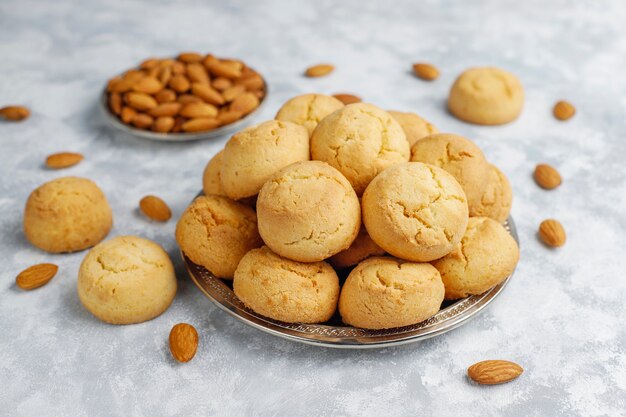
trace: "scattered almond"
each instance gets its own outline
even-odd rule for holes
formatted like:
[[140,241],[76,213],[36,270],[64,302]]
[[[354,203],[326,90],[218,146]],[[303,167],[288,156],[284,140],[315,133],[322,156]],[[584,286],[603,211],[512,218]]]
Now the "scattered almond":
[[320,77],[325,76],[329,74],[334,71],[334,66],[329,64],[320,64],[307,68],[304,74],[308,77]]
[[171,211],[169,207],[161,198],[151,195],[144,197],[140,200],[140,209],[144,215],[150,219],[161,222],[165,222],[171,218]]
[[561,121],[565,121],[569,119],[575,115],[576,110],[574,106],[570,103],[566,101],[560,101],[555,104],[553,111],[554,117]]
[[27,107],[21,106],[12,105],[0,108],[0,116],[6,120],[11,121],[20,121],[25,119],[29,117],[30,113]]
[[46,166],[51,169],[60,169],[70,167],[77,164],[85,158],[79,153],[61,152],[50,155],[46,158]]
[[556,220],[552,219],[548,219],[541,222],[539,229],[539,235],[542,241],[547,245],[553,247],[559,247],[564,245],[566,241],[566,233],[561,223]]
[[16,278],[16,285],[20,288],[26,290],[30,290],[41,287],[49,282],[56,274],[58,270],[58,266],[50,263],[44,263],[40,264],[34,265],[19,273]]
[[424,63],[415,63],[413,67],[414,74],[418,77],[424,80],[431,81],[437,79],[439,75],[439,70],[434,66],[430,64]]
[[346,105],[360,102],[363,100],[359,97],[351,94],[342,93],[338,93],[340,94],[334,94],[333,96]]
[[559,186],[562,182],[561,176],[557,170],[551,166],[547,164],[538,164],[536,167],[533,175],[535,180],[538,185],[545,189],[553,189]]
[[508,382],[520,376],[523,372],[523,368],[517,364],[509,361],[501,360],[487,360],[476,363],[468,368],[467,373],[469,378],[478,383],[484,385],[494,385]]
[[179,323],[172,328],[169,335],[169,344],[171,353],[175,360],[182,362],[188,362],[195,356],[198,346],[199,340],[197,331],[192,325],[185,323]]

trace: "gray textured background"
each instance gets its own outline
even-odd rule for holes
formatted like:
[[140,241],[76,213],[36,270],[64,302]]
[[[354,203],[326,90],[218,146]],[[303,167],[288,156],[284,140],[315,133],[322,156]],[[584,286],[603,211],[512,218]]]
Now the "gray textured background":
[[[626,4],[622,1],[558,1],[386,2],[378,6],[361,1],[272,2],[217,1],[0,1],[0,103],[22,103],[34,110],[31,119],[19,124],[0,123],[0,416],[314,415],[622,416],[626,407],[625,259],[626,157]],[[106,128],[95,107],[104,80],[150,56],[166,56],[184,50],[198,50],[245,59],[267,77],[272,93],[260,119],[270,118],[284,100],[303,92],[353,92],[382,107],[414,111],[434,122],[441,130],[463,134],[477,141],[488,157],[510,177],[514,190],[513,214],[519,228],[522,256],[516,275],[504,292],[481,316],[460,329],[420,344],[375,351],[334,351],[282,341],[247,327],[217,309],[192,285],[180,266],[173,234],[176,219],[200,187],[202,167],[228,138],[191,144],[160,144],[129,138]],[[29,192],[41,183],[66,174],[92,178],[104,189],[114,210],[115,226],[111,235],[136,234],[161,242],[176,261],[180,285],[178,295],[168,312],[150,322],[121,328],[100,323],[80,306],[75,290],[77,268],[84,254],[48,255],[28,245],[21,232],[22,208]],[[500,127],[478,127],[459,122],[447,115],[444,105],[449,86],[460,70],[485,63],[500,66],[519,75],[528,95],[523,115],[514,123]],[[466,381],[465,369],[475,361],[502,357],[520,363],[527,370],[519,380],[503,386],[481,388]],[[201,344],[194,360],[182,366],[172,361],[166,339],[173,323],[190,322],[199,329]],[[17,272],[38,261],[59,263],[60,273],[46,287],[30,292],[19,291],[13,281]],[[161,196],[173,207],[174,219],[164,225],[149,223],[137,213],[138,200],[150,192]],[[537,224],[546,217],[560,218],[569,234],[564,248],[550,251],[536,239]],[[551,193],[537,188],[530,175],[537,162],[549,162],[561,169],[564,185]],[[84,153],[86,160],[76,167],[54,173],[42,167],[46,154],[66,150]],[[443,72],[435,83],[420,82],[409,73],[411,62],[433,61]],[[563,97],[575,103],[579,114],[566,124],[552,119],[552,104]],[[336,64],[337,72],[321,80],[301,77],[304,68],[321,61]]]

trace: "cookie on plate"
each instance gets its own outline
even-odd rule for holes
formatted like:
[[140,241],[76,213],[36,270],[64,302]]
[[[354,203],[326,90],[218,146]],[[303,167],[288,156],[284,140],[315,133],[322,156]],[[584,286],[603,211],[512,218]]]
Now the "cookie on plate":
[[385,251],[376,244],[370,237],[364,225],[361,225],[359,232],[356,238],[350,246],[350,247],[334,255],[327,260],[334,267],[339,269],[356,265],[365,259],[372,256],[380,256],[385,254]]
[[502,223],[508,218],[512,204],[512,190],[509,182],[505,175],[494,165],[490,164],[490,172],[486,187],[479,204],[470,209],[470,216],[475,217],[489,217]]
[[408,141],[411,146],[421,138],[440,132],[433,124],[414,113],[409,112],[389,111],[388,112],[391,116],[398,121],[405,133]]
[[222,162],[223,151],[220,151],[208,162],[203,172],[203,176],[202,180],[203,186],[203,191],[205,195],[214,195],[227,196],[221,184],[220,173]]
[[334,97],[321,94],[304,94],[293,98],[287,101],[279,110],[275,118],[276,120],[289,121],[304,126],[310,135],[317,126],[320,120],[336,110],[345,107],[343,103]]

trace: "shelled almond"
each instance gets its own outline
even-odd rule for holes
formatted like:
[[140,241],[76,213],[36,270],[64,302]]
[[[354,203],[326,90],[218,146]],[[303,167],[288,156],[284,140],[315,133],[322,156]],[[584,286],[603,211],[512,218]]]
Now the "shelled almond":
[[204,55],[194,52],[183,52],[174,59],[149,58],[140,63],[139,66],[111,79],[107,85],[107,101],[109,109],[125,124],[141,129],[162,133],[177,132],[198,132],[210,130],[236,122],[257,108],[266,95],[266,86],[262,76],[239,60],[221,59],[211,55]]

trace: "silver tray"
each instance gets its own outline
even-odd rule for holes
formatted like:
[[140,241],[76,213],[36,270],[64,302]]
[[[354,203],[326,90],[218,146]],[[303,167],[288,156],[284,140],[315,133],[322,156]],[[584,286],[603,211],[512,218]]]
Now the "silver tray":
[[[226,282],[215,277],[205,268],[195,264],[182,254],[185,265],[192,280],[204,294],[220,308],[246,324],[270,334],[291,340],[317,346],[358,349],[367,348],[377,348],[416,342],[442,334],[466,323],[480,312],[496,297],[500,294],[511,278],[513,273],[501,283],[483,294],[472,296],[446,304],[439,312],[430,318],[414,325],[382,330],[369,330],[343,325],[338,316],[331,319],[331,323],[323,324],[311,324],[285,323],[262,316],[249,309],[237,298],[232,289]],[[519,245],[519,240],[513,219],[509,217],[504,225]]]
[[241,119],[233,123],[208,131],[192,133],[161,133],[140,129],[124,124],[110,109],[108,105],[108,94],[105,86],[101,93],[99,107],[107,123],[111,126],[130,135],[156,141],[175,142],[193,141],[218,137],[232,133],[239,130],[248,125],[263,106],[267,99],[269,92],[268,85],[264,78],[263,79],[265,86],[265,94],[256,109]]

